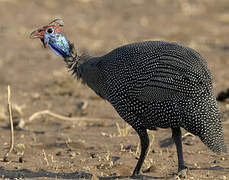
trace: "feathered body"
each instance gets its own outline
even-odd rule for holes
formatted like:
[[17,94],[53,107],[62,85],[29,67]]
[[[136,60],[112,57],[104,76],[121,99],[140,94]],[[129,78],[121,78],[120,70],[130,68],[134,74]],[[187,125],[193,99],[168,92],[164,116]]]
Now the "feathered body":
[[146,129],[150,129],[156,127],[164,128],[175,127],[182,127],[188,131],[200,137],[204,144],[208,146],[214,152],[220,153],[226,150],[224,143],[222,127],[217,104],[213,90],[211,74],[203,57],[198,53],[192,49],[180,45],[176,43],[171,43],[159,41],[148,41],[150,42],[136,43],[120,47],[101,57],[94,57],[82,58],[82,61],[79,60],[73,71],[77,76],[99,95],[110,102],[122,118],[132,126],[135,130]]
[[160,41],[151,41],[131,44],[120,47],[101,57],[80,56],[75,53],[74,48],[66,39],[62,33],[58,39],[56,32],[51,36],[46,27],[30,34],[39,37],[44,38],[43,41],[48,43],[54,52],[63,57],[70,71],[74,74],[92,89],[100,96],[110,102],[122,118],[134,128],[140,137],[141,145],[141,152],[140,157],[133,173],[133,175],[139,174],[141,167],[146,156],[149,145],[149,138],[147,133],[147,129],[154,130],[158,127],[161,128],[172,128],[172,136],[176,145],[178,158],[178,172],[182,172],[186,167],[183,158],[183,154],[180,127],[200,137],[203,143],[214,152],[219,153],[226,152],[226,147],[224,141],[222,125],[216,100],[213,90],[211,74],[206,62],[202,56],[194,50],[176,43],[172,43]]

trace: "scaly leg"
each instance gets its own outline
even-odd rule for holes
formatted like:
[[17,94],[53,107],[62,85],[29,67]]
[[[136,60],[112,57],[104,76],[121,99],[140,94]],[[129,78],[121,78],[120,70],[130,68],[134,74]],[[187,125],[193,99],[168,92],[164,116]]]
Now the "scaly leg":
[[177,151],[178,163],[178,176],[185,177],[186,177],[187,167],[185,165],[183,158],[182,142],[182,139],[181,132],[180,128],[172,128],[172,137],[175,143]]
[[132,175],[133,176],[138,175],[140,173],[140,169],[141,169],[143,163],[148,151],[149,143],[149,138],[147,132],[147,130],[145,129],[143,130],[136,130],[136,131],[138,134],[140,139],[141,145],[141,153],[138,161],[134,171]]

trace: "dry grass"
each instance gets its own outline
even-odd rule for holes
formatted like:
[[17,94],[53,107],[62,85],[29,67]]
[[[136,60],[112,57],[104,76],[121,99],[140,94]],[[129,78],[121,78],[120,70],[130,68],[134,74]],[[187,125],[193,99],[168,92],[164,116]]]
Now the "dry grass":
[[44,161],[45,161],[47,166],[49,166],[49,162],[46,154],[44,148],[42,151],[44,157]]
[[130,136],[131,135],[130,132],[131,134],[131,129],[132,129],[130,125],[128,125],[128,122],[127,124],[124,120],[122,123],[122,126],[120,127],[119,123],[116,123],[117,130],[118,132],[118,136]]
[[[23,116],[24,114],[23,109],[27,106],[23,105],[19,105],[15,103],[12,103],[12,115],[13,120],[20,120]],[[8,119],[7,106],[0,105],[0,120],[5,121]]]
[[202,2],[201,4],[199,1],[197,1],[183,0],[179,0],[179,3],[181,10],[184,15],[188,15],[187,16],[200,14],[205,12],[206,10],[205,6],[206,4]]
[[1,105],[0,106],[0,121],[5,121],[7,118],[6,112],[6,108]]
[[135,154],[139,156],[141,151],[141,147],[140,142],[138,142]]
[[7,161],[7,158],[12,151],[14,147],[14,131],[13,120],[12,113],[11,98],[11,90],[9,85],[8,87],[8,110],[9,116],[10,132],[11,132],[10,135],[10,148],[8,152],[4,155],[4,161]]

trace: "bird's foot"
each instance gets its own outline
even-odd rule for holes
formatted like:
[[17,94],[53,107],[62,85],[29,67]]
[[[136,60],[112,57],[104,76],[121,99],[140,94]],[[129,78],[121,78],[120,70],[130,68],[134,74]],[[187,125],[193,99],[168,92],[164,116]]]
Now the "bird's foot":
[[180,178],[186,178],[187,176],[187,170],[189,169],[184,169],[182,170],[177,173],[177,176]]
[[187,177],[187,173],[188,169],[186,166],[183,166],[178,169],[178,173],[175,175],[176,179],[185,178]]
[[132,179],[137,179],[141,178],[141,175],[139,174],[134,174],[136,175],[133,174],[129,177]]
[[133,174],[130,176],[132,179],[138,179],[138,178],[140,175],[140,171],[138,170],[134,170]]

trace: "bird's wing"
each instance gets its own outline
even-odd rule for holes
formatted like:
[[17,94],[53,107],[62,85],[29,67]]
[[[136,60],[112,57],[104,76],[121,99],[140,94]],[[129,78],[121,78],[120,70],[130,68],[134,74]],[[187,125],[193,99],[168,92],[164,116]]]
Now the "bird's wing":
[[153,101],[158,102],[180,97],[187,96],[191,98],[195,96],[201,95],[201,93],[211,86],[211,76],[209,71],[204,67],[200,67],[191,66],[183,64],[185,62],[179,61],[179,63],[174,63],[174,61],[161,60],[151,65],[147,65],[143,75],[139,75],[139,78],[136,80],[134,88],[129,92],[138,99],[144,101]]

